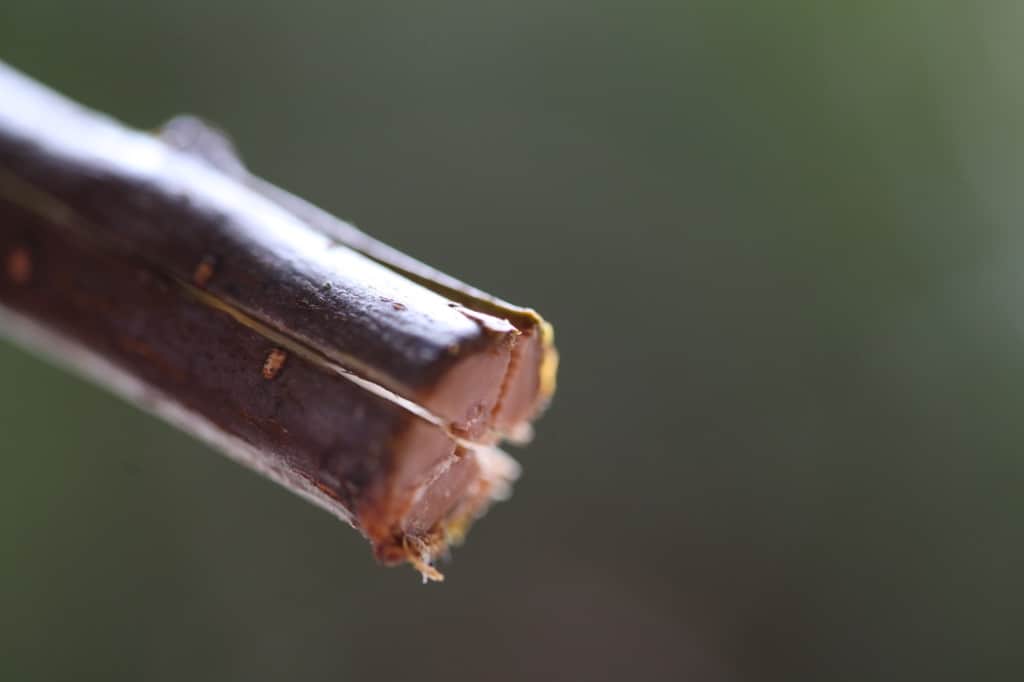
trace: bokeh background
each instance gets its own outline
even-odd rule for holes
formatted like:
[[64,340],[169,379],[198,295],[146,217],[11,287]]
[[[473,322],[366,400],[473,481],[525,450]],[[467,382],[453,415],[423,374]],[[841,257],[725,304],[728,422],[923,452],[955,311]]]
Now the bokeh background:
[[4,680],[710,680],[1020,679],[1024,671],[1024,455],[1024,194],[1023,5],[1012,2],[618,2],[592,1],[277,2],[4,0],[0,7],[0,58],[82,101],[144,128],[188,110],[230,130],[251,168],[430,263],[512,300],[537,307],[555,322],[564,361],[559,394],[531,447],[516,453],[526,469],[512,501],[496,506],[446,568],[448,583],[423,587],[409,569],[378,569],[357,533],[180,433],[5,342],[0,347],[0,677]]

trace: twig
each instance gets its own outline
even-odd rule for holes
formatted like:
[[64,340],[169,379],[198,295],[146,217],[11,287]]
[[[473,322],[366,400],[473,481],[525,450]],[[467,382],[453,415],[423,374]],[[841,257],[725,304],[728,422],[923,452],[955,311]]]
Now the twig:
[[515,464],[494,447],[503,437],[522,437],[553,391],[556,359],[549,326],[534,312],[499,301],[425,266],[247,172],[224,137],[192,118],[174,119],[159,137],[137,132],[76,105],[0,64],[0,320],[9,333],[217,446],[234,457],[351,522],[369,538],[382,562],[411,561],[428,578],[440,577],[429,563],[516,476]]

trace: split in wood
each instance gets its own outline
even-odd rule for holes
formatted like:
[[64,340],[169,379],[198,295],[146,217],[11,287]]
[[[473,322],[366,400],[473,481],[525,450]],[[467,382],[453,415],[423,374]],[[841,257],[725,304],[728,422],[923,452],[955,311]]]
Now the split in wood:
[[5,255],[0,301],[6,329],[202,438],[354,524],[371,542],[384,563],[409,561],[428,578],[440,577],[432,563],[516,476],[516,464],[495,448],[502,439],[523,440],[553,392],[557,359],[550,326],[531,310],[504,303],[415,261],[309,204],[247,173],[225,137],[191,117],[176,118],[157,136],[137,132],[78,106],[0,63],[0,252]]

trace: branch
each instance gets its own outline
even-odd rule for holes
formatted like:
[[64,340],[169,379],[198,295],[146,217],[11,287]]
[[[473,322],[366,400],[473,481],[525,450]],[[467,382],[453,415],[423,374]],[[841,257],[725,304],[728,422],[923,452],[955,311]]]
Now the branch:
[[80,107],[0,63],[0,322],[8,333],[223,450],[231,456],[352,523],[370,540],[381,562],[411,561],[427,577],[441,577],[430,564],[515,476],[515,464],[494,447],[504,438],[525,439],[531,422],[553,393],[556,358],[549,327],[535,312],[499,301],[379,243],[351,226],[247,172],[224,136],[191,117],[175,118],[158,137],[130,130],[110,119]]

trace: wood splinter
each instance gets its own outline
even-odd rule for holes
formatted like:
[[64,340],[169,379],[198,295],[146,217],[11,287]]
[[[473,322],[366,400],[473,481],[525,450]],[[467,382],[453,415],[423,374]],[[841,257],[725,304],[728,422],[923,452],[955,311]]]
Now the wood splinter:
[[523,442],[554,391],[557,358],[551,328],[536,312],[500,301],[410,258],[310,204],[248,173],[225,137],[193,117],[176,117],[157,136],[139,132],[73,103],[0,62],[0,246],[6,276],[0,279],[0,330],[88,376],[351,523],[369,539],[380,562],[409,562],[431,581],[443,578],[433,565],[493,500],[505,497],[519,467],[496,447],[505,439]]

